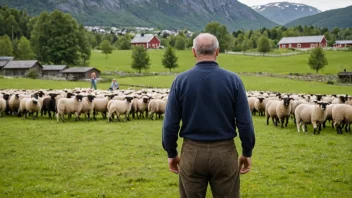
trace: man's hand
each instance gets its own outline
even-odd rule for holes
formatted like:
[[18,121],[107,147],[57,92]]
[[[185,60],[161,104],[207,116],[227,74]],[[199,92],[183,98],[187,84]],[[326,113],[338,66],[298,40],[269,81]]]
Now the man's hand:
[[169,168],[170,171],[176,174],[179,174],[179,171],[178,166],[180,161],[180,157],[178,156],[174,157],[176,158],[168,158],[168,162]]
[[239,164],[240,174],[245,174],[249,172],[251,167],[251,158],[249,157],[244,157],[242,154],[241,157],[239,159]]

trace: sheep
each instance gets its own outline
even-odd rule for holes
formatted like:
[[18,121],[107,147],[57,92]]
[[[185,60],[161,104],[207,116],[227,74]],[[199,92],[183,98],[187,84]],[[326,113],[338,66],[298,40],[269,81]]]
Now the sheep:
[[254,106],[255,102],[257,99],[258,98],[254,97],[251,96],[247,98],[250,110],[251,113],[252,111],[252,115],[255,115],[256,112]]
[[96,120],[96,116],[97,112],[101,112],[103,116],[104,120],[106,117],[107,108],[108,102],[115,96],[113,95],[105,95],[105,98],[101,99],[100,98],[98,99],[94,99],[93,104],[93,119]]
[[344,104],[346,100],[344,96],[339,96],[339,97],[334,99],[331,103],[332,104]]
[[0,117],[3,117],[6,110],[6,100],[2,98],[0,98]]
[[75,113],[76,115],[76,121],[80,120],[79,119],[79,112],[81,111],[82,107],[82,100],[83,96],[81,95],[77,95],[73,98],[62,98],[58,100],[57,105],[57,111],[56,115],[57,119],[57,122],[59,122],[59,118],[61,117],[62,122],[65,122],[64,118],[64,114],[70,114]]
[[332,125],[332,128],[334,128],[334,124],[332,116],[332,109],[335,105],[336,107],[336,104],[330,104],[329,106],[328,104],[326,111],[327,111],[327,115],[326,119],[323,123],[323,128],[326,128],[326,121],[330,121],[329,122],[331,121]]
[[268,126],[269,124],[269,119],[271,116],[274,125],[275,125],[276,127],[279,122],[279,120],[276,113],[276,108],[278,104],[279,106],[280,101],[272,100],[268,100],[270,101],[267,101],[265,109],[265,113],[267,120],[266,122]]
[[259,116],[265,116],[265,107],[264,102],[263,102],[265,98],[260,96],[261,97],[259,97],[255,100],[254,107],[257,112],[258,110]]
[[53,112],[53,115],[56,111],[56,98],[58,94],[54,93],[50,93],[49,96],[49,98],[45,98],[43,101],[43,105],[42,107],[41,114],[44,115],[42,114],[46,115],[46,112],[48,112],[49,118],[52,119],[51,112]]
[[286,119],[285,127],[287,127],[288,123],[288,120],[291,113],[291,108],[290,101],[294,99],[292,98],[283,98],[276,107],[276,114],[279,120],[280,118],[281,122],[281,127],[284,128],[284,123]]
[[87,95],[89,96],[84,97],[82,101],[82,108],[80,112],[81,113],[85,114],[87,117],[89,122],[90,120],[90,114],[92,113],[94,106],[93,102],[95,97],[96,96],[91,95]]
[[[40,104],[38,99],[34,98],[28,98],[30,99],[26,99],[25,108],[24,117],[27,118],[27,113],[33,114],[33,119],[33,120],[38,117],[38,114],[41,109],[41,104]],[[34,114],[35,112],[36,114],[35,116]]]
[[131,110],[133,97],[127,96],[126,96],[123,101],[119,100],[110,100],[107,106],[108,110],[108,122],[112,122],[113,120],[112,116],[115,114],[117,115],[117,120],[120,121],[120,115],[123,114],[125,115],[125,121],[130,120],[129,117],[129,115]]
[[319,135],[320,134],[321,126],[321,124],[325,121],[327,116],[327,112],[326,109],[329,104],[330,103],[322,102],[315,102],[317,103],[313,105],[311,104],[301,104],[296,108],[295,113],[297,129],[298,132],[300,132],[300,126],[302,126],[302,129],[304,133],[306,130],[306,124],[312,124],[314,129],[314,133],[315,135],[317,131]]
[[10,114],[9,101],[10,95],[6,93],[4,93],[2,97],[5,101],[6,105],[6,107],[4,111],[8,116]]
[[[147,116],[148,114],[148,106],[150,99],[148,96],[145,95],[140,98],[135,98],[132,102],[132,106],[135,111],[136,114],[138,119],[142,116],[145,111]],[[134,114],[133,117],[134,119]]]
[[299,100],[295,100],[290,103],[291,105],[291,114],[294,120],[295,125],[296,123],[295,112],[295,108],[296,109],[298,105],[303,104],[308,104],[308,102],[306,100],[302,99],[297,99]]
[[347,128],[352,122],[352,106],[344,104],[336,104],[332,109],[332,116],[334,124],[334,125],[336,128],[338,134],[342,134],[342,125],[343,123],[347,125],[346,126],[345,130],[347,133]]
[[166,103],[168,102],[158,99],[153,99],[151,100],[150,101],[148,107],[148,111],[150,112],[150,116],[153,121],[154,119],[154,114],[158,114],[159,115],[159,119],[160,119],[162,114],[164,114],[166,107]]

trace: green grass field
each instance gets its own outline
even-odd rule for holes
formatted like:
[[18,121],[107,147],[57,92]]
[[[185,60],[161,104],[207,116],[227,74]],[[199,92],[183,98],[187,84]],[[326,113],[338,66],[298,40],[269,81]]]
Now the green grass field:
[[[288,79],[267,77],[247,76],[241,76],[242,79],[247,90],[268,91],[276,91],[288,93],[308,93],[341,94],[352,94],[352,86],[345,86],[329,85],[324,83],[300,81]],[[70,89],[78,87],[83,88],[90,88],[90,82],[83,82],[79,81],[75,82],[65,81],[37,80],[21,78],[15,78],[13,79],[0,79],[0,89],[36,89],[40,88],[47,89],[62,89],[66,88]],[[118,83],[122,84],[131,85],[151,86],[156,87],[169,88],[176,76],[150,76],[146,77],[129,77],[117,78]],[[98,89],[107,90],[111,83],[98,83]],[[121,86],[121,89],[130,87],[132,86]]]
[[[238,55],[220,54],[218,58],[218,61],[221,67],[236,72],[263,72],[284,74],[295,73],[315,73],[315,71],[311,70],[307,64],[309,55],[307,54],[283,57],[258,57]],[[133,71],[131,68],[131,51],[120,51],[114,50],[112,54],[110,54],[106,60],[105,54],[96,51],[92,51],[92,57],[91,55],[90,65],[98,68],[103,71]],[[352,70],[352,52],[346,52],[326,51],[326,55],[329,63],[320,73],[325,74],[332,74],[334,75],[346,68],[349,72]],[[192,54],[191,50],[186,50],[184,51],[176,51],[179,67],[174,70],[174,72],[181,72],[190,69],[195,63],[195,59]],[[149,71],[154,72],[168,72],[168,70],[164,68],[161,62],[164,50],[150,50],[148,51],[151,61],[151,65]]]
[[[105,120],[76,122],[72,120],[65,123],[58,123],[45,117],[35,120],[12,117],[0,118],[1,127],[0,134],[0,197],[152,197],[178,197],[178,177],[168,171],[166,154],[163,150],[161,144],[161,131],[162,121],[140,120],[133,120],[129,122],[109,123]],[[308,127],[309,133],[297,133],[291,120],[287,129],[276,128],[271,124],[266,126],[264,117],[255,116],[254,121],[257,141],[252,159],[253,165],[250,173],[241,177],[241,190],[243,197],[328,197],[352,197],[352,133],[346,133],[339,135],[328,126],[320,135],[313,135],[311,126]],[[240,142],[236,137],[236,146],[240,151]],[[181,138],[179,145],[183,144]]]

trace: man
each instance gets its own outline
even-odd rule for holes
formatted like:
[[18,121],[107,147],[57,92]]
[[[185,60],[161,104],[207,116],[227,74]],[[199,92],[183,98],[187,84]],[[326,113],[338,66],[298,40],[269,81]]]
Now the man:
[[109,88],[110,91],[118,90],[119,88],[119,86],[117,82],[116,83],[116,79],[113,79],[113,80]]
[[[236,74],[220,68],[216,61],[219,51],[219,43],[215,36],[205,33],[195,37],[192,50],[197,62],[193,68],[177,76],[170,90],[164,118],[162,144],[168,155],[168,162],[170,171],[179,175],[179,187],[181,197],[195,198],[200,197],[205,197],[208,184],[209,182],[214,198],[221,197],[235,198],[239,197],[239,190],[240,186],[239,173],[245,174],[250,171],[252,150],[255,143],[254,129],[245,91],[242,81]],[[239,159],[233,138],[237,136],[236,126],[242,143],[242,154]],[[179,136],[184,138],[181,153],[181,159],[178,155],[177,144],[179,125],[182,119],[182,125]]]

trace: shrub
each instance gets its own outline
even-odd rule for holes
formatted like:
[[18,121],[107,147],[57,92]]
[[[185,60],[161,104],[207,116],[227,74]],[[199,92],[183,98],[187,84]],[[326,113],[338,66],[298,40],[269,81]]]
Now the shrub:
[[331,80],[327,81],[327,84],[333,85],[336,84],[332,81]]
[[39,74],[37,70],[35,69],[31,69],[27,71],[25,75],[27,78],[35,79],[39,78]]

